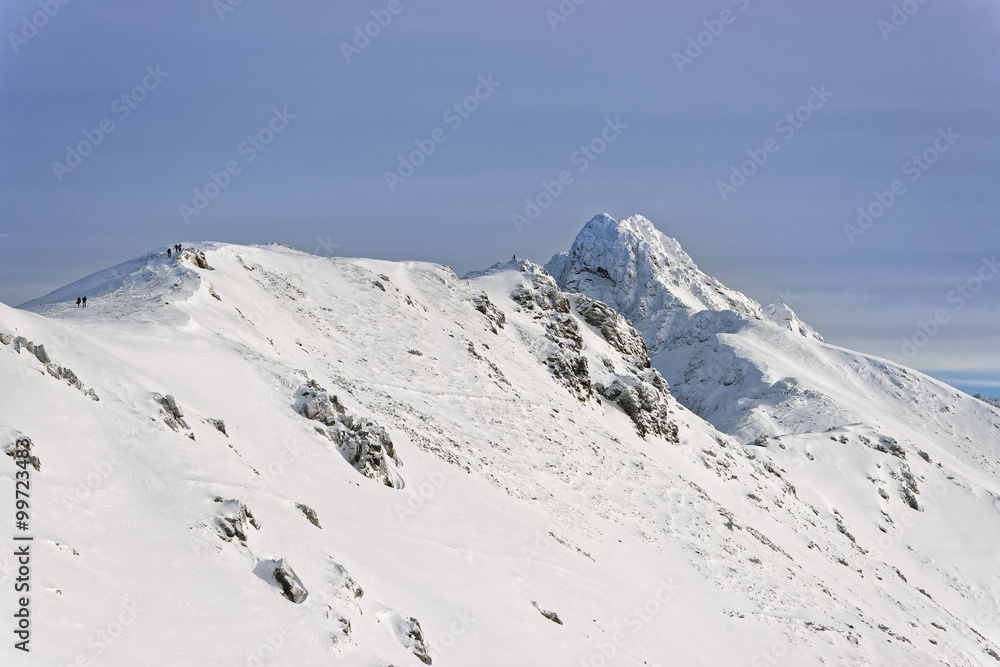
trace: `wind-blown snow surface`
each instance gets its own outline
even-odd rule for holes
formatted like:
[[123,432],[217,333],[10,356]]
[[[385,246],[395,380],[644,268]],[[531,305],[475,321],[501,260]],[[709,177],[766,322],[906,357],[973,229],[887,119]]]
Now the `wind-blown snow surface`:
[[[448,665],[989,664],[1000,650],[995,555],[1000,547],[996,445],[1000,413],[914,373],[840,350],[767,322],[756,303],[684,269],[683,322],[730,304],[770,337],[734,320],[735,334],[712,334],[736,351],[762,349],[774,362],[765,372],[819,383],[826,363],[846,369],[815,402],[829,431],[803,428],[748,447],[743,437],[724,434],[677,402],[651,367],[638,335],[611,311],[580,294],[563,294],[541,266],[513,262],[461,281],[449,268],[428,264],[316,258],[286,248],[202,244],[182,257],[127,263],[50,295],[34,313],[0,306],[0,440],[30,437],[41,468],[32,472],[32,656],[3,645],[2,664],[199,665]],[[0,460],[0,520],[13,533],[14,461]],[[4,547],[0,573],[0,613],[12,619],[16,563]],[[641,324],[614,294],[575,289],[607,302]],[[662,355],[670,344],[653,338],[653,365],[670,377]],[[667,296],[652,294],[648,307],[674,308]],[[49,367],[23,346],[43,343]],[[801,424],[813,424],[808,395],[801,406]],[[71,304],[83,292],[92,300],[87,310]],[[706,392],[706,399],[721,408],[726,395]]]

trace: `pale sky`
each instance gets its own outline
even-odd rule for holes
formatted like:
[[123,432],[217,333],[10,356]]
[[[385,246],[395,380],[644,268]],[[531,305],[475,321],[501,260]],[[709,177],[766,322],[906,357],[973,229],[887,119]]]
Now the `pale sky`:
[[[1000,252],[995,212],[1000,204],[1000,5],[989,0],[796,2],[759,0],[672,2],[587,0],[562,17],[559,1],[422,2],[412,0],[349,2],[218,0],[48,2],[9,0],[0,5],[0,134],[3,212],[0,222],[0,300],[15,305],[152,248],[183,241],[278,242],[326,254],[437,261],[461,273],[516,254],[544,263],[555,252],[568,249],[577,231],[596,213],[643,214],[682,244],[703,270],[766,304],[786,294],[799,315],[833,343],[884,356],[903,354],[904,339],[921,343],[907,363],[971,391],[1000,394],[1000,292],[982,262]],[[512,220],[547,191],[558,193],[519,234]],[[879,196],[889,206],[860,235],[844,233],[863,206],[879,213]],[[919,332],[941,310],[947,319],[924,341]],[[756,156],[745,182],[731,170]],[[893,16],[893,4],[916,11]]]

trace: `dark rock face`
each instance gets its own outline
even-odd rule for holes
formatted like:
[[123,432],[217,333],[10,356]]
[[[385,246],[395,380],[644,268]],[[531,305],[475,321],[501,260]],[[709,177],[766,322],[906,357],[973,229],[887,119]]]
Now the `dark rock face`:
[[298,393],[300,397],[306,400],[301,407],[302,414],[309,419],[320,422],[328,427],[325,431],[318,429],[334,442],[347,461],[363,475],[392,488],[402,488],[402,481],[388,465],[390,461],[397,466],[403,465],[396,453],[389,433],[373,421],[349,413],[337,397],[328,393],[313,380]]

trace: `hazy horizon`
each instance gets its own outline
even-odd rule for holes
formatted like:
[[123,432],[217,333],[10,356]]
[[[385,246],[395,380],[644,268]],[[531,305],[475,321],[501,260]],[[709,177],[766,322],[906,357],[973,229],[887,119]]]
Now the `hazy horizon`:
[[682,245],[703,271],[766,305],[782,299],[833,344],[905,362],[971,393],[1000,394],[1000,298],[989,263],[1000,248],[1000,235],[992,218],[999,203],[1000,6],[980,0],[940,3],[860,2],[779,6],[752,0],[660,5],[591,2],[417,3],[383,0],[332,6],[309,0],[278,6],[231,2],[66,3],[45,16],[37,0],[15,0],[0,8],[6,51],[0,62],[4,220],[0,221],[0,301],[16,305],[161,245],[202,238],[237,243],[281,243],[319,254],[435,261],[465,273],[517,254],[542,263],[568,246],[593,214],[643,215]]

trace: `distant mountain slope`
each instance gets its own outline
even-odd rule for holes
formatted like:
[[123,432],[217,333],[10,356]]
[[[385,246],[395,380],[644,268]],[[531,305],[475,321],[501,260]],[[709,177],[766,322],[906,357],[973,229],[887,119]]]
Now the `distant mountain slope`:
[[[1000,490],[994,449],[1000,414],[984,404],[979,412],[911,371],[893,373],[773,323],[755,303],[698,275],[673,247],[677,293],[659,294],[656,279],[620,298],[562,290],[547,270],[529,262],[502,264],[462,280],[445,267],[425,263],[315,258],[280,246],[250,247],[205,243],[169,259],[160,251],[52,293],[32,312],[0,306],[0,447],[31,439],[33,502],[32,656],[0,648],[1,664],[214,665],[454,665],[983,664],[1000,650],[999,599],[993,559],[1000,547]],[[718,430],[680,404],[659,372],[661,355],[695,345],[665,339],[647,351],[643,336],[617,310],[629,303],[673,309],[667,316],[648,310],[651,321],[684,325],[705,312],[738,361],[762,345],[775,373],[812,386],[817,362],[846,365],[845,376],[881,400],[855,422],[747,442]],[[847,403],[840,378],[814,405],[825,415],[861,410],[865,397]],[[13,499],[17,459],[1,457],[0,493]],[[0,587],[11,590],[18,568],[9,550],[0,555]],[[910,418],[911,442],[888,433]],[[13,527],[13,504],[0,503],[0,520]],[[935,400],[952,411],[917,418]],[[92,305],[78,309],[74,299],[85,289]],[[709,397],[721,415],[728,393]],[[13,618],[13,596],[3,596],[5,617]],[[904,410],[907,391],[924,401]],[[714,311],[731,301],[745,313]],[[799,408],[810,425],[809,395]]]
[[[757,303],[702,273],[675,241],[664,236],[647,219],[637,216],[619,222],[604,214],[591,220],[578,235],[569,253],[559,254],[546,265],[564,291],[577,292],[612,303],[645,337],[653,364],[669,381],[679,401],[723,431],[751,441],[760,436],[816,432],[858,422],[877,423],[901,439],[944,439],[963,444],[978,439],[996,416],[977,401],[929,377],[893,363],[829,345],[783,303],[762,309]],[[975,460],[983,453],[978,450],[969,454]]]

